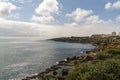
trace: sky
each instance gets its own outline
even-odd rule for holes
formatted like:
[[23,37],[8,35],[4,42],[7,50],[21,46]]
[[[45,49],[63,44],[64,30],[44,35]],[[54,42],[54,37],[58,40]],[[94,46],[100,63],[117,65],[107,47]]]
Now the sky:
[[120,32],[120,0],[0,0],[0,36],[31,36],[50,37],[56,37],[75,36],[88,36],[92,34],[101,34],[105,33],[106,34],[113,32],[113,31]]

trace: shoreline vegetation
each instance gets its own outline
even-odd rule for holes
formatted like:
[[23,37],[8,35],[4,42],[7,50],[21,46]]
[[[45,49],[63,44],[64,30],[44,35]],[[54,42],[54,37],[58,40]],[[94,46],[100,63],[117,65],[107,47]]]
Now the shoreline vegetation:
[[106,36],[102,34],[100,35],[96,35],[88,37],[66,37],[50,39],[50,40],[63,42],[78,43],[84,43],[82,44],[88,43],[92,44],[96,46],[96,48],[90,51],[83,51],[80,53],[86,53],[86,54],[82,56],[78,55],[79,56],[74,56],[71,58],[69,58],[69,57],[62,61],[57,62],[57,64],[36,75],[31,76],[21,80],[120,80],[120,36],[116,35]]

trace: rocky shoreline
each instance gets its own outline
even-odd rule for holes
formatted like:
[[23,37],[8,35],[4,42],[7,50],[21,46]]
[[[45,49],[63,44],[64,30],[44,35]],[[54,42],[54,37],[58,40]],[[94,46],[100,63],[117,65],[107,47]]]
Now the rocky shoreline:
[[[39,74],[28,77],[27,77],[24,79],[21,80],[65,80],[65,79],[69,73],[70,70],[69,70],[71,67],[81,63],[86,62],[93,60],[95,55],[97,54],[93,53],[93,49],[92,51],[86,51],[87,52],[84,51],[82,52],[85,52],[85,55],[81,56],[82,55],[74,56],[70,58],[69,57],[62,61],[57,62],[56,65],[54,65],[51,67],[47,69],[43,72],[39,73]],[[89,54],[90,53],[92,54]]]

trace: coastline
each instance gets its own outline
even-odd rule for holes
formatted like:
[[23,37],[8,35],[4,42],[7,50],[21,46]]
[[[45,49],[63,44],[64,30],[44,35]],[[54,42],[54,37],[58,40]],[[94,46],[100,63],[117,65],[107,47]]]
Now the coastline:
[[[25,78],[21,80],[33,80],[31,79],[37,80],[41,80],[45,79],[52,80],[60,80],[58,79],[63,80],[67,77],[67,76],[69,73],[71,67],[79,64],[85,62],[92,60],[93,60],[93,59],[96,54],[93,53],[94,52],[96,51],[96,46],[94,49],[90,50],[86,51],[88,50],[81,51],[80,54],[81,55],[77,55],[72,57],[68,57],[65,59],[61,61],[57,62],[56,61],[56,65],[54,65],[49,68],[45,69],[46,70],[35,75],[29,76],[28,76]],[[79,43],[77,42],[67,42],[70,43]],[[83,44],[91,44],[89,43],[80,43]],[[56,41],[59,42],[65,42],[63,41]],[[91,53],[93,54],[88,54],[90,53],[93,52]],[[56,40],[51,40],[54,41]]]
[[[84,43],[88,43],[96,46],[96,48],[92,50],[88,51],[86,51],[86,55],[80,56],[81,55],[75,56],[74,56],[70,58],[69,57],[62,61],[60,61],[55,65],[54,65],[51,67],[47,69],[43,72],[39,73],[39,74],[28,77],[27,77],[24,79],[21,80],[65,80],[70,73],[71,66],[72,67],[76,66],[82,63],[86,63],[91,62],[95,60],[96,60],[97,54],[98,54],[103,51],[111,48],[116,48],[120,49],[120,42],[119,44],[120,40],[118,39],[114,39],[115,37],[110,38],[112,37],[109,38],[105,38],[95,39],[95,37],[93,41],[93,38],[90,42],[90,40],[82,42]],[[77,39],[74,37],[71,38],[73,39],[66,37],[68,38],[58,38],[57,37],[57,41],[56,38],[55,39],[51,39],[51,40],[56,41],[65,42],[62,40],[64,39],[65,41],[66,39],[65,43],[66,42],[75,43],[82,43],[81,40],[83,41],[84,40],[84,36],[82,39],[80,36],[80,40],[77,36],[78,39]],[[87,38],[91,39],[92,38],[87,37],[86,39],[89,39]],[[76,42],[73,41],[74,38]]]

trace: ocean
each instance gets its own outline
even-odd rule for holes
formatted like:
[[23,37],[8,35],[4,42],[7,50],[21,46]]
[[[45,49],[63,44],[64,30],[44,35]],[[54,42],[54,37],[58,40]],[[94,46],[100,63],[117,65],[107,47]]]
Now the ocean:
[[78,55],[84,55],[79,53],[81,52],[79,51],[84,50],[89,50],[94,48],[95,47],[90,44],[86,44],[72,43],[58,42],[47,40],[45,40],[39,37],[9,37],[5,36],[7,37],[0,37],[0,80],[21,80],[21,79],[26,77],[27,76],[33,75],[45,70],[45,69],[51,67],[49,66],[55,65],[57,61],[63,60],[67,57],[70,57]]

